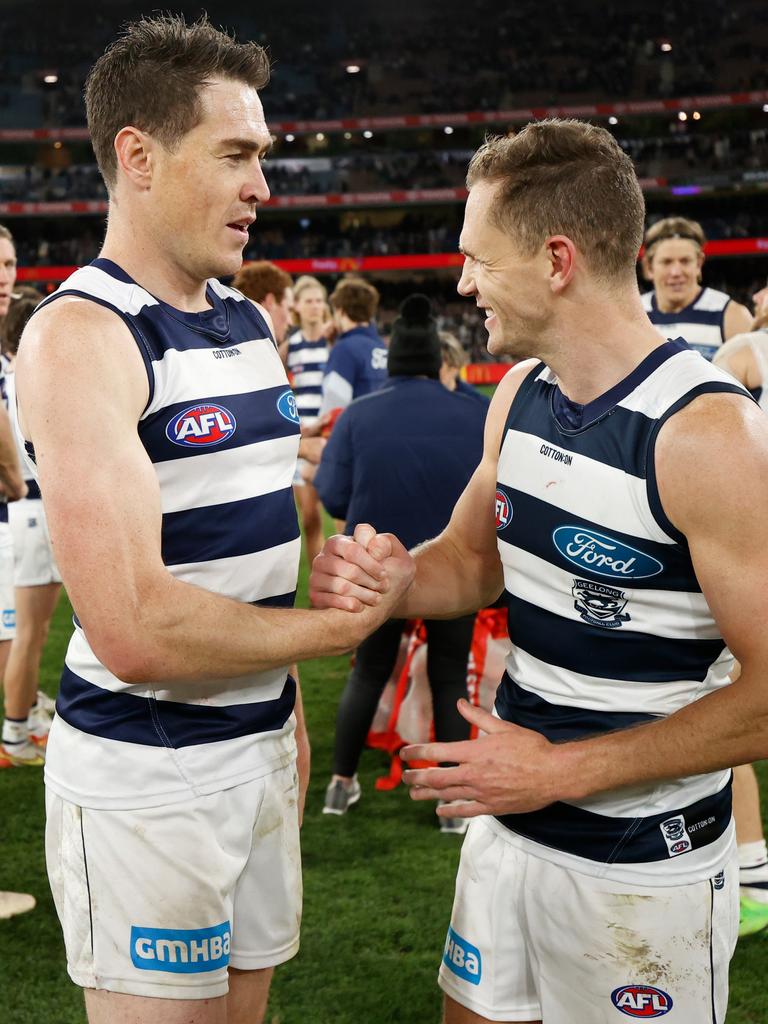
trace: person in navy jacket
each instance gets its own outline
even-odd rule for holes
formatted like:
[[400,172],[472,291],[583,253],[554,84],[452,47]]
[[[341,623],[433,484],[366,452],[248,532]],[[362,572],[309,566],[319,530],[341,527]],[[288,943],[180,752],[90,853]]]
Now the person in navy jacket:
[[[444,387],[439,380],[441,360],[440,341],[428,298],[414,294],[403,302],[400,316],[394,323],[388,358],[389,381],[380,389],[352,402],[338,420],[324,453],[314,483],[328,514],[345,521],[348,535],[359,522],[371,523],[378,532],[394,532],[409,548],[436,535],[446,526],[455,504],[481,459],[486,407],[480,402]],[[361,644],[338,709],[333,777],[326,793],[325,813],[342,814],[360,797],[360,787],[356,778],[357,765],[382,692],[395,666],[404,620],[390,620]],[[456,709],[456,700],[466,694],[466,671],[475,615],[449,621],[427,621],[428,659],[427,669],[432,693],[436,736],[445,740],[468,738],[469,728]],[[464,831],[465,822],[443,818],[442,831]]]

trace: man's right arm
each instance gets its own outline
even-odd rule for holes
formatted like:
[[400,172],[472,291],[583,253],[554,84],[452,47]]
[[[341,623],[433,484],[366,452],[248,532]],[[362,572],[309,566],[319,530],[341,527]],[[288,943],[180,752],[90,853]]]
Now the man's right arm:
[[[526,361],[508,372],[496,390],[486,420],[483,458],[455,507],[448,526],[438,537],[419,546],[412,553],[417,568],[414,581],[396,610],[397,617],[451,618],[470,613],[493,603],[502,591],[504,583],[495,530],[495,499],[499,450],[510,405],[520,385],[534,364]],[[310,581],[310,594],[315,607],[338,607],[336,586],[350,577],[360,589],[356,594],[364,602],[367,587],[370,600],[374,600],[373,579],[367,580],[362,567],[340,576],[343,561],[349,557],[349,549],[337,546],[342,537],[327,540],[324,550],[315,560]],[[390,538],[392,549],[401,558],[405,551],[395,538]]]
[[70,599],[96,656],[119,678],[128,682],[200,680],[245,675],[310,657],[342,652],[351,648],[389,616],[412,571],[406,561],[391,558],[379,565],[366,551],[355,556],[366,565],[381,592],[360,617],[341,610],[357,608],[354,584],[347,584],[347,597],[329,611],[256,608],[174,579],[161,560],[162,509],[157,476],[139,438],[137,425],[148,396],[146,373],[131,333],[116,315],[86,300],[62,299],[35,315],[24,334],[17,365],[17,391],[22,432],[33,442],[54,550]]

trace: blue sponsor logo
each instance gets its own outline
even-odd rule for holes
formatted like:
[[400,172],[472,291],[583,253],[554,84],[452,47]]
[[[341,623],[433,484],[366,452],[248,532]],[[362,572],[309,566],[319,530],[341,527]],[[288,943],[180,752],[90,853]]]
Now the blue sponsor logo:
[[136,969],[177,973],[203,973],[227,967],[230,956],[231,928],[229,920],[218,925],[202,929],[158,929],[135,926],[131,928],[131,959]]
[[658,560],[636,549],[588,528],[572,526],[561,526],[554,530],[552,537],[554,545],[563,557],[580,568],[605,577],[624,579],[641,579],[654,576],[662,572],[664,567]]
[[449,927],[443,957],[443,962],[450,971],[463,980],[473,985],[479,985],[482,972],[481,955],[479,949],[470,943]]
[[279,412],[283,417],[292,422],[298,424],[300,421],[297,409],[295,396],[292,390],[287,390],[280,395],[277,401],[277,408]]
[[4,609],[2,613],[2,623],[5,628],[15,628],[16,622],[15,609]]

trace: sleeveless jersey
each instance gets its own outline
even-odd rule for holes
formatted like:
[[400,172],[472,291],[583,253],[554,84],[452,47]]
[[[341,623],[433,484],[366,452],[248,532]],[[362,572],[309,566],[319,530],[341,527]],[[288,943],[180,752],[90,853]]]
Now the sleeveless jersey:
[[[42,306],[68,294],[85,297],[114,311],[130,329],[144,361],[149,381],[149,401],[138,423],[138,435],[157,476],[162,505],[161,558],[174,578],[242,602],[291,607],[297,583],[300,538],[291,485],[299,443],[299,422],[292,393],[272,337],[256,305],[213,279],[206,284],[210,310],[186,314],[151,296],[111,261],[99,259],[74,273]],[[215,792],[268,773],[295,758],[293,705],[296,685],[283,667],[236,678],[190,683],[125,684],[97,659],[78,620],[67,653],[46,758],[46,782],[54,792],[81,805],[106,808],[154,806]]]
[[18,423],[18,413],[15,392],[15,375],[13,369],[6,369],[4,380],[9,415],[22,471],[28,490],[27,499],[41,499],[39,486],[29,467],[24,448],[20,429]]
[[[563,426],[565,399],[552,372],[540,363],[523,382],[508,412],[499,459],[496,510],[499,552],[503,567],[511,649],[497,695],[496,713],[505,720],[536,731],[557,742],[610,732],[663,717],[728,683],[732,659],[697,581],[685,538],[664,515],[653,470],[655,439],[664,421],[700,394],[713,392],[749,393],[678,339],[656,348],[627,378],[583,410],[583,425]],[[539,856],[597,875],[664,886],[710,877],[721,869],[732,841],[730,771],[705,774],[596,794],[580,802],[558,802],[536,812],[499,817],[498,822]]]
[[768,411],[768,328],[762,328],[755,331],[736,335],[727,341],[717,354],[716,363],[727,369],[726,361],[730,355],[746,347],[750,348],[758,368],[760,376],[761,383],[756,389],[750,389],[758,404],[764,411]]
[[309,426],[315,422],[319,413],[322,399],[322,384],[325,367],[328,357],[328,344],[325,338],[308,342],[299,330],[290,337],[286,362],[290,374],[298,412],[302,423]]
[[695,300],[679,312],[663,313],[657,307],[655,290],[642,295],[643,305],[651,321],[664,339],[684,338],[692,348],[700,352],[706,359],[711,360],[715,352],[725,342],[724,325],[725,310],[732,299],[725,293],[705,286],[699,293]]

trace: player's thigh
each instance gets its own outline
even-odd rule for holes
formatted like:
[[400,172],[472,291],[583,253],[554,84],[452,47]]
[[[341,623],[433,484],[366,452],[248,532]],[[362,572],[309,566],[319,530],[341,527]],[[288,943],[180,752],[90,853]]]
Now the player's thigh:
[[298,811],[298,781],[295,763],[272,773],[265,781],[263,796],[255,817],[252,832],[253,839],[248,858],[237,881],[233,902],[231,967],[243,972],[258,971],[277,966],[293,957],[298,950],[302,907],[302,882]]
[[462,849],[452,915],[438,976],[438,983],[448,998],[448,1022],[484,1020],[507,1022],[528,1022],[540,1020],[541,1011],[529,948],[528,928],[523,906],[526,867],[524,854],[505,839],[481,817],[471,821]]
[[203,1000],[176,1000],[125,995],[108,991],[88,990],[84,991],[88,1024],[230,1024],[226,996]]
[[[461,1005],[448,996],[445,996],[444,1005],[444,1009],[443,1024],[486,1024],[490,1018],[483,1017]],[[541,1020],[536,1021],[516,1022],[508,1022],[508,1024],[542,1024]]]
[[61,584],[54,582],[40,585],[15,587],[15,599],[17,619],[17,634],[43,635],[52,616],[61,590]]
[[264,781],[257,780],[226,791],[171,805],[130,810],[97,810],[79,807],[49,792],[47,798],[46,851],[50,883],[63,931],[70,978],[83,987],[155,999],[190,1000],[214,999],[227,994],[235,887],[250,857],[256,813],[261,803]]
[[308,481],[304,481],[300,484],[294,484],[294,494],[302,514],[302,518],[313,515],[320,516],[320,503],[318,494],[313,484]]
[[716,877],[690,884],[655,887],[598,879],[532,858],[528,870],[524,905],[530,931],[543,1020],[573,1024],[610,1024],[617,1019],[617,1010],[630,1017],[664,1017],[671,1024],[704,1021],[723,1024],[728,997],[728,970],[738,931],[738,867],[734,858]]

